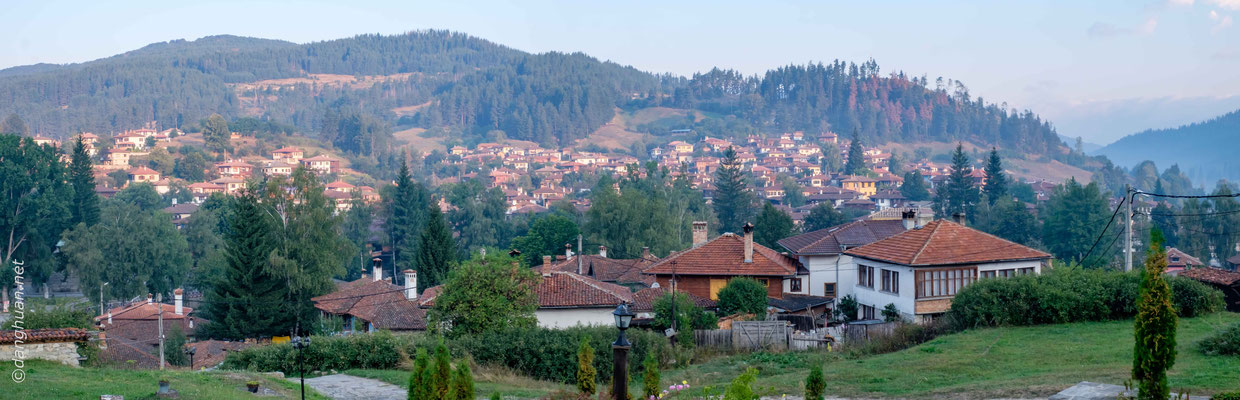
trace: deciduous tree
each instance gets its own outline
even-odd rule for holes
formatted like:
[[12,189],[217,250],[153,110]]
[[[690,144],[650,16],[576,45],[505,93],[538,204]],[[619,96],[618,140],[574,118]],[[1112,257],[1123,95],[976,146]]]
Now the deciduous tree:
[[534,315],[538,302],[534,289],[540,278],[533,270],[520,267],[517,259],[504,255],[489,254],[485,256],[479,255],[451,270],[440,294],[436,297],[434,306],[430,311],[431,326],[438,326],[446,322],[451,328],[450,333],[454,335],[477,333],[496,329],[532,327],[537,323]]

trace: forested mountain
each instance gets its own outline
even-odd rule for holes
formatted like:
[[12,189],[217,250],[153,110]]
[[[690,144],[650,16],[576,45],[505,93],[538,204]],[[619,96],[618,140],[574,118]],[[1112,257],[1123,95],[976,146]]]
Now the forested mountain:
[[1240,147],[1240,109],[1207,121],[1166,129],[1151,130],[1129,135],[1095,152],[1106,156],[1118,165],[1130,167],[1147,160],[1165,166],[1179,163],[1179,169],[1197,184],[1211,187],[1218,179],[1240,180],[1240,160],[1236,156],[1236,149]]
[[370,35],[301,45],[282,41],[226,36],[158,43],[116,56],[79,64],[22,66],[0,71],[0,115],[18,114],[34,132],[61,137],[81,131],[105,133],[135,128],[154,120],[162,127],[189,127],[214,112],[228,117],[255,116],[332,137],[340,115],[358,115],[379,124],[429,128],[475,142],[497,130],[509,138],[534,141],[546,145],[564,145],[585,137],[612,119],[616,106],[632,109],[653,106],[698,109],[727,116],[744,129],[770,132],[831,130],[846,135],[856,129],[869,144],[893,141],[969,141],[1025,153],[1058,157],[1068,152],[1050,125],[1028,111],[1019,112],[972,97],[960,81],[908,77],[901,73],[881,74],[874,60],[859,64],[840,62],[788,66],[749,78],[734,71],[717,69],[688,78],[652,74],[578,53],[530,54],[462,34],[443,31],[422,31],[390,36]]

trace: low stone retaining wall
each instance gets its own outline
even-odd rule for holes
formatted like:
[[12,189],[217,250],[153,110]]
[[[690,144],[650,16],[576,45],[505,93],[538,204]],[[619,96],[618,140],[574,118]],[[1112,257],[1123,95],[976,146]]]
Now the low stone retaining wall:
[[88,340],[91,335],[88,331],[80,329],[36,329],[20,331],[0,331],[0,361],[11,361],[15,359],[28,360],[38,359],[53,361],[72,366],[79,366],[79,356],[76,343]]

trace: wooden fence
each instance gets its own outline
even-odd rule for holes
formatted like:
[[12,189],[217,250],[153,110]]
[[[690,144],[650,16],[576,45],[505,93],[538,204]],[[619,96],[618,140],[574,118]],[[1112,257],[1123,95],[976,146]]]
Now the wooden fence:
[[742,351],[771,350],[798,350],[825,349],[829,346],[861,344],[877,338],[892,334],[898,323],[859,323],[838,327],[833,327],[814,333],[798,333],[785,321],[738,321],[733,323],[732,329],[704,330],[695,330],[693,334],[695,342],[698,346]]
[[867,342],[873,339],[886,336],[891,335],[898,323],[892,322],[883,322],[881,323],[856,323],[847,325],[843,331],[843,341],[851,345],[852,344]]

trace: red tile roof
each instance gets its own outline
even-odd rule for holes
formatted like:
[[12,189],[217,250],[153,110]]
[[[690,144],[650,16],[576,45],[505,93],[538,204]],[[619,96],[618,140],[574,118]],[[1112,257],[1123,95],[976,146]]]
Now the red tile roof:
[[956,223],[944,220],[936,220],[918,229],[910,230],[882,240],[846,251],[845,254],[863,258],[911,266],[948,265],[1023,260],[1050,259],[1051,255]]
[[[22,340],[25,343],[70,342],[79,342],[86,341],[91,335],[87,330],[76,328],[67,328],[63,329],[32,329],[23,331],[25,336]],[[0,345],[5,344],[16,344],[17,336],[17,330],[4,330],[0,332]]]
[[[129,306],[110,309],[109,312],[113,320],[158,320],[160,312],[160,303],[153,303],[140,302]],[[175,314],[175,306],[170,304],[162,304],[162,311],[164,320],[186,318],[194,310],[189,307],[183,307],[183,314]],[[95,317],[95,321],[105,321],[109,316],[107,314]]]
[[[633,294],[634,301],[630,309],[633,312],[653,312],[653,304],[655,301],[669,292],[666,288],[658,287],[660,288],[649,288],[641,290]],[[695,305],[707,309],[712,309],[718,306],[715,301],[690,294],[681,290],[680,292],[688,295]]]
[[627,288],[569,272],[555,271],[543,274],[542,278],[535,290],[539,299],[539,308],[564,308],[597,307],[604,306],[613,307],[621,303],[632,303],[634,299],[631,291]]
[[367,277],[341,286],[338,290],[330,294],[314,297],[315,307],[328,313],[353,316],[369,322],[376,328],[394,330],[422,330],[426,328],[426,319],[425,310],[421,309],[417,301],[410,301],[405,296],[404,288],[393,284],[386,280],[376,281]]
[[1194,268],[1180,272],[1179,276],[1187,277],[1196,280],[1208,283],[1224,286],[1231,286],[1240,284],[1240,272],[1229,271],[1217,268]]
[[861,220],[824,229],[813,231],[779,240],[778,243],[795,255],[832,255],[842,253],[844,247],[856,247],[872,243],[906,231],[901,220]]
[[1167,257],[1169,267],[1176,267],[1183,268],[1189,266],[1201,266],[1206,265],[1201,260],[1173,247],[1166,247]]
[[724,234],[700,246],[672,254],[645,270],[644,274],[657,275],[722,275],[745,276],[792,276],[796,274],[800,264],[796,259],[756,243],[753,244],[753,253],[752,262],[744,262],[744,238],[731,233]]
[[[606,282],[612,282],[621,284],[634,283],[642,283],[648,285],[653,284],[653,277],[641,273],[647,267],[658,261],[656,257],[631,259],[617,259],[604,257],[596,255],[585,255],[581,258],[584,275]],[[544,266],[539,269],[545,272],[552,271],[577,272],[577,256],[553,263],[550,267]]]

